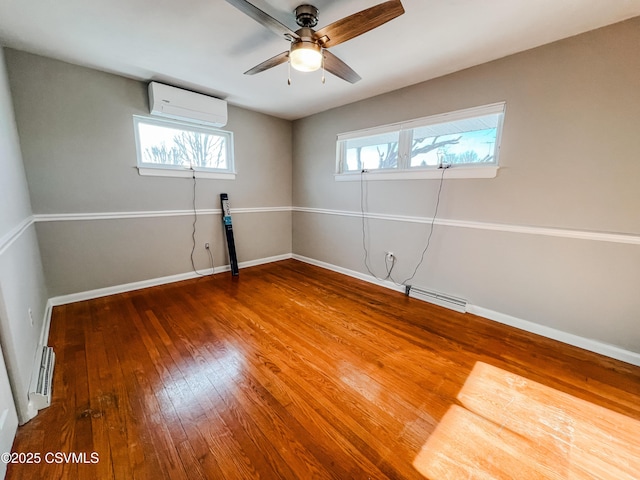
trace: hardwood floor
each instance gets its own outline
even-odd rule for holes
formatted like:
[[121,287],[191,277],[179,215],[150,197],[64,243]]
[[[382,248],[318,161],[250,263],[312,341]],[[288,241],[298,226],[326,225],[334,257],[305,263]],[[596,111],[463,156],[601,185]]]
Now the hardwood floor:
[[637,479],[640,471],[640,368],[466,314],[459,314],[363,282],[292,260],[242,270],[239,279],[223,274],[54,308],[49,342],[57,354],[52,405],[19,430],[12,451],[40,453],[40,464],[9,465],[6,479],[160,479],[426,479]]

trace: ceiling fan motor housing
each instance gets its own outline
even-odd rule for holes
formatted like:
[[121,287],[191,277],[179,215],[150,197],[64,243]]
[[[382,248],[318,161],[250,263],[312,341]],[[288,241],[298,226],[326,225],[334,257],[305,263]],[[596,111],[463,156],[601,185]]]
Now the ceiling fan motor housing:
[[296,18],[296,22],[299,26],[304,27],[311,28],[316,26],[318,22],[318,9],[311,5],[305,4],[297,7],[294,11]]

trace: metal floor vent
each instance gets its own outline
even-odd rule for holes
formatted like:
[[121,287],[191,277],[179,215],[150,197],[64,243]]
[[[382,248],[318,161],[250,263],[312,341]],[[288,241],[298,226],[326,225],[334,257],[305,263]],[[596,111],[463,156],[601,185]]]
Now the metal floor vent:
[[29,394],[29,400],[33,407],[39,410],[47,407],[51,405],[52,379],[55,361],[55,355],[52,347],[44,346],[38,379],[35,391]]
[[419,287],[411,286],[409,289],[408,295],[411,297],[451,309],[462,313],[466,313],[467,301],[456,297],[425,289]]

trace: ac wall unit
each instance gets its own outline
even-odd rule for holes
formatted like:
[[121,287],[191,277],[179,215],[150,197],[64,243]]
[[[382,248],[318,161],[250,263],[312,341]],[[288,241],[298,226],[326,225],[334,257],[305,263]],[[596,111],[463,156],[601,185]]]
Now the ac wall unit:
[[215,127],[221,127],[227,124],[227,102],[216,98],[182,89],[155,82],[151,82],[148,87],[150,114]]
[[462,299],[438,292],[425,289],[424,288],[411,286],[409,289],[408,294],[410,297],[448,308],[461,313],[466,313],[467,300]]

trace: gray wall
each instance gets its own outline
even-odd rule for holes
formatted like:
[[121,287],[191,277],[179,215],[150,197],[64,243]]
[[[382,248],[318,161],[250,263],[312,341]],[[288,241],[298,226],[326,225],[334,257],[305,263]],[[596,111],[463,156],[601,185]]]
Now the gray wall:
[[[16,409],[21,422],[28,420],[28,392],[36,354],[41,351],[40,338],[45,316],[47,294],[34,225],[32,221],[29,194],[23,166],[5,65],[4,50],[0,47],[0,168],[3,172],[0,176],[0,341],[15,404],[4,394],[0,394],[0,416],[5,408],[11,411],[7,422],[0,433],[0,447],[6,446],[6,442],[12,443],[15,430]],[[4,383],[7,377],[0,371],[0,389],[5,393],[9,391]],[[32,312],[33,324],[29,316],[29,308]],[[0,361],[0,370],[5,367]]]
[[[52,297],[190,272],[191,233],[192,217],[183,215],[155,216],[158,212],[178,212],[192,209],[192,179],[139,176],[137,172],[132,114],[148,115],[148,103],[145,83],[14,50],[7,50],[7,61],[24,161],[48,285]],[[234,133],[237,180],[197,180],[197,204],[198,210],[219,209],[219,193],[228,192],[233,208],[250,209],[245,213],[234,215],[239,261],[250,261],[291,253],[291,211],[269,211],[269,208],[291,206],[291,122],[230,106],[228,124],[223,128]],[[205,242],[211,243],[216,266],[228,264],[220,215],[200,215],[197,227],[196,267],[202,269],[209,267],[209,260],[203,247]],[[113,219],[92,219],[91,214],[115,214]],[[71,220],[69,214],[86,214],[84,220]],[[121,218],[132,213],[149,212],[138,218]],[[54,213],[59,221],[49,221]]]
[[[361,219],[343,213],[360,211],[360,183],[334,181],[336,133],[502,101],[507,102],[498,177],[494,179],[461,179],[444,181],[438,218],[467,222],[478,228],[437,226],[425,262],[411,283],[460,296],[485,309],[640,353],[640,245],[576,238],[559,231],[559,236],[507,231],[515,227],[550,227],[583,233],[602,232],[629,234],[636,243],[640,234],[640,123],[640,17],[417,85],[305,118],[294,122],[293,171],[294,200],[293,249],[296,254],[364,273]],[[369,244],[375,274],[384,276],[384,250],[393,250],[398,258],[394,279],[401,281],[409,277],[424,247],[429,225],[398,220],[368,220]],[[439,180],[367,182],[367,212],[428,218],[432,217]],[[299,211],[305,209],[326,209],[330,212]],[[488,229],[489,224],[502,224],[497,230]]]

